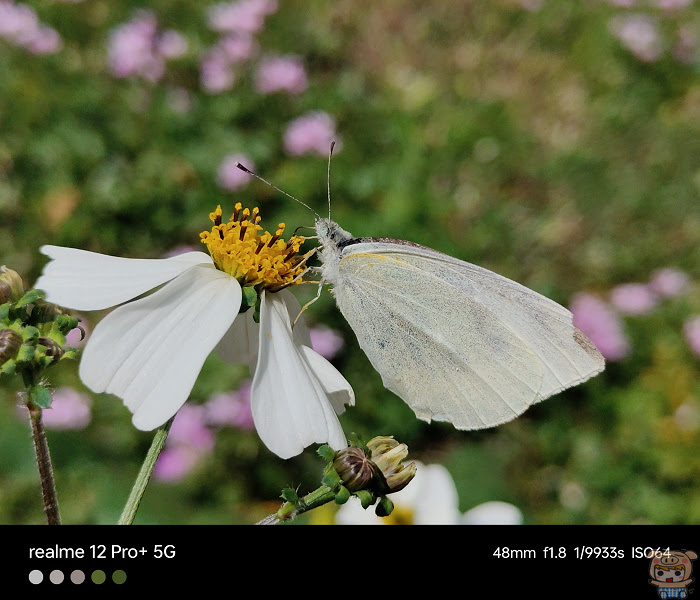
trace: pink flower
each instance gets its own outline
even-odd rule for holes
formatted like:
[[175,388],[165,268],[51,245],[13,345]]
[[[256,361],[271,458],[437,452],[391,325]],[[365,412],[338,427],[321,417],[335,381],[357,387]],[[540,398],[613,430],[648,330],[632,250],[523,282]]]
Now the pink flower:
[[61,37],[53,28],[41,24],[34,10],[25,4],[17,4],[4,0],[0,0],[0,36],[10,42],[25,49],[34,54],[50,54],[59,51],[63,44]]
[[79,317],[79,315],[72,315],[80,319],[79,326],[70,331],[66,336],[66,347],[78,348],[82,347],[86,342],[90,331],[84,318]]
[[42,26],[35,31],[34,35],[25,40],[24,45],[27,50],[33,54],[41,55],[46,54],[52,54],[57,52],[62,48],[63,44],[61,37],[52,27]]
[[224,53],[220,49],[216,47],[205,54],[200,64],[200,81],[205,90],[210,93],[220,93],[231,88],[235,80],[235,77],[231,62]]
[[276,11],[277,7],[277,2],[273,0],[239,0],[234,2],[216,4],[209,9],[208,16],[209,27],[215,31],[256,33],[262,29],[266,16]]
[[683,328],[686,339],[693,353],[700,357],[700,314],[687,320],[684,324]]
[[597,297],[590,294],[582,293],[574,297],[569,308],[573,315],[573,324],[587,335],[605,358],[612,361],[619,360],[628,355],[631,349],[629,341],[623,330],[623,325],[618,316],[607,304]]
[[166,59],[177,58],[186,52],[187,46],[187,41],[180,33],[170,30],[159,32],[156,17],[152,12],[143,10],[138,12],[132,20],[119,26],[112,31],[108,44],[108,62],[113,75],[118,78],[133,77],[140,77],[152,81],[158,81],[164,76],[166,65]]
[[185,445],[194,449],[208,452],[212,450],[214,446],[214,436],[210,429],[206,426],[205,419],[206,412],[203,406],[187,403],[180,409],[176,415],[168,435],[167,442],[170,445]]
[[284,135],[284,145],[286,150],[290,155],[297,156],[305,154],[316,154],[322,156],[327,156],[330,149],[331,141],[336,140],[336,151],[340,149],[340,142],[335,134],[335,125],[333,119],[325,112],[318,111],[309,113],[293,121],[288,125]]
[[178,445],[177,446],[167,447],[161,452],[154,467],[153,475],[157,480],[172,482],[177,481],[181,479],[194,469],[201,459],[201,454],[191,447]]
[[82,394],[70,387],[59,387],[53,394],[51,408],[43,410],[42,415],[44,424],[47,428],[54,429],[69,430],[82,429],[90,423],[91,417],[91,400],[89,396]]
[[250,400],[250,381],[242,384],[238,390],[231,392],[214,394],[207,402],[204,406],[206,413],[206,420],[208,424],[219,427],[228,426],[248,430],[254,429]]
[[218,42],[217,47],[231,64],[235,64],[247,60],[254,52],[257,46],[255,40],[251,35],[246,33],[236,32],[225,36]]
[[630,283],[617,286],[611,291],[611,304],[622,313],[628,315],[638,315],[647,314],[653,310],[658,304],[658,297],[648,285],[637,283]]
[[305,69],[299,57],[293,56],[270,56],[261,60],[258,66],[255,79],[255,89],[262,94],[266,94],[283,91],[293,94],[299,94],[307,89],[308,83]]
[[156,53],[167,59],[173,59],[178,58],[186,53],[188,46],[187,40],[183,35],[176,31],[172,30],[165,30],[156,41]]
[[634,54],[640,60],[647,62],[653,62],[660,57],[662,50],[661,38],[656,20],[647,15],[638,14],[634,15],[617,16],[610,20],[610,30],[620,41],[622,45]]
[[225,157],[217,170],[217,183],[222,188],[230,191],[234,191],[247,185],[250,180],[250,175],[239,169],[236,165],[238,161],[252,171],[254,171],[254,166],[251,160],[243,154],[233,154]]
[[688,275],[678,270],[670,268],[665,268],[655,271],[653,274],[649,286],[652,291],[662,297],[675,297],[681,295],[687,288],[689,281]]
[[234,65],[242,62],[249,58],[255,50],[257,44],[249,33],[234,32],[223,38],[216,44],[206,51],[200,64],[200,80],[204,89],[210,93],[220,93],[231,88],[235,81]]
[[329,328],[324,326],[317,326],[309,329],[312,345],[312,349],[325,358],[329,360],[336,356],[344,346],[344,341],[341,335]]
[[213,450],[215,440],[212,432],[206,425],[204,419],[205,411],[201,405],[186,404],[178,412],[169,431],[165,447],[159,456],[154,469],[154,477],[164,481],[177,481],[189,473],[200,462],[202,458]]

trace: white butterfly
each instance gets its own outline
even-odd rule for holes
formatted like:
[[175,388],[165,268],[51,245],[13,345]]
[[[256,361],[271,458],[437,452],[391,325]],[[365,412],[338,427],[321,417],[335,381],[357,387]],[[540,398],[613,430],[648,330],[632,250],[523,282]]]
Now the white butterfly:
[[[573,315],[559,304],[515,282],[493,272],[411,242],[386,238],[355,238],[329,218],[316,217],[315,227],[320,246],[322,284],[331,283],[336,303],[356,335],[360,345],[387,388],[406,401],[421,420],[448,421],[461,430],[484,429],[512,420],[532,405],[598,374],[605,368],[604,358],[586,335],[573,325]],[[241,169],[271,184],[239,164]]]
[[385,386],[406,401],[420,419],[451,422],[457,429],[468,430],[495,426],[517,417],[530,406],[603,371],[605,359],[585,335],[573,325],[571,313],[557,303],[513,281],[485,269],[411,242],[384,238],[355,238],[330,219],[316,218],[316,230],[321,245],[322,279],[330,284],[338,306]]

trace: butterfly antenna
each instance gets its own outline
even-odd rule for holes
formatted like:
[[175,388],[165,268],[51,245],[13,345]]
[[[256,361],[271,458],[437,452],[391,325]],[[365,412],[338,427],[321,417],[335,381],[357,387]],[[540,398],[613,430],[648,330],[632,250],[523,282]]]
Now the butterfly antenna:
[[235,166],[246,173],[255,177],[272,188],[293,200],[297,202],[308,209],[316,215],[316,217],[320,218],[320,215],[308,205],[302,201],[281,189],[250,170],[239,162],[235,162]]
[[332,141],[330,146],[328,159],[327,178],[327,184],[328,206],[328,215],[329,221],[331,214],[331,203],[330,180],[330,167],[333,150],[335,145],[335,141]]

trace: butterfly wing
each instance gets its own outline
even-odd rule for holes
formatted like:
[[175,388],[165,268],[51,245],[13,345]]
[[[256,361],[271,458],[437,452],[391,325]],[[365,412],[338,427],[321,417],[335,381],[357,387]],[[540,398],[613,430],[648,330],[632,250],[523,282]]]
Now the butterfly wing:
[[573,325],[571,313],[553,301],[517,283],[487,270],[424,247],[406,242],[370,239],[347,245],[342,251],[333,289],[339,308],[354,331],[362,348],[388,388],[407,402],[421,420],[447,420],[459,429],[481,429],[509,421],[524,412],[528,406],[587,379],[603,370],[604,360],[592,343]]

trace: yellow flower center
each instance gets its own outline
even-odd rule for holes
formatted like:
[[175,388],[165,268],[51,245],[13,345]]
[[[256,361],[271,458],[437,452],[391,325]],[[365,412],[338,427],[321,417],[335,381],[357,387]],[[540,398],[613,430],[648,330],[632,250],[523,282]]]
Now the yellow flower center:
[[222,211],[220,206],[209,216],[214,224],[211,230],[200,233],[200,239],[207,247],[216,267],[237,279],[242,286],[256,286],[261,285],[275,292],[293,283],[301,283],[301,278],[295,280],[304,270],[305,257],[297,254],[305,238],[293,235],[287,243],[281,238],[286,224],[280,223],[274,235],[268,232],[258,234],[262,230],[258,207],[254,208],[252,212],[247,208],[243,210],[241,204],[237,203],[233,214],[227,223],[222,223]]

